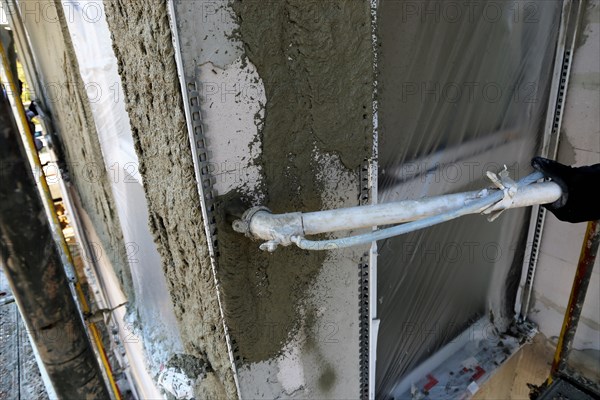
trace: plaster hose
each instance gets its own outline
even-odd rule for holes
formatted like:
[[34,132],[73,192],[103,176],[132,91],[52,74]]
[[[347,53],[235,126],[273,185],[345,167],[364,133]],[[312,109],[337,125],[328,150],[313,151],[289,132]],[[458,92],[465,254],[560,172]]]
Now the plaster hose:
[[[291,238],[292,242],[302,249],[309,250],[330,250],[368,244],[374,241],[381,240],[408,233],[452,220],[465,215],[480,212],[503,200],[505,193],[503,190],[498,190],[470,203],[470,204],[448,212],[416,221],[378,230],[365,234],[357,235],[349,237],[336,239],[315,241],[305,239],[299,236],[294,236]],[[517,181],[517,187],[526,186],[544,178],[542,172],[535,172]]]

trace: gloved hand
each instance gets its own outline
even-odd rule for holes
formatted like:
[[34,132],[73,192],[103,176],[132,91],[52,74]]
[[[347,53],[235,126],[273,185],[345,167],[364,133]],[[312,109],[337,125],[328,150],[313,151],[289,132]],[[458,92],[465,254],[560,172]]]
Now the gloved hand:
[[546,209],[551,211],[559,220],[574,223],[600,219],[600,164],[581,167],[571,167],[546,158],[538,157],[534,157],[531,162],[532,166],[556,183],[561,187],[563,194],[558,200],[553,203],[543,205]]

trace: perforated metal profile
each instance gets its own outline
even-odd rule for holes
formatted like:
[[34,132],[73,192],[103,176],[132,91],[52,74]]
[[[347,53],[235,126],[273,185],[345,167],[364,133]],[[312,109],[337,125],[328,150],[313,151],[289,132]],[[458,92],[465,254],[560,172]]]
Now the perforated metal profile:
[[[369,280],[370,260],[368,252],[363,255],[358,266],[359,290],[359,356],[360,398],[364,400],[369,399],[369,341],[370,319],[369,306],[370,278]],[[366,205],[370,204],[371,192],[370,174],[371,168],[370,161],[366,160],[361,167],[360,176],[360,192],[359,205]]]
[[[562,9],[560,30],[558,36],[553,77],[549,99],[542,148],[540,152],[541,156],[555,159],[557,155],[564,108],[578,29],[584,6],[582,0],[564,0]],[[532,211],[523,266],[524,270],[522,275],[520,297],[517,298],[517,320],[523,321],[527,318],[539,254],[539,250],[546,216],[546,211],[543,207],[535,206]]]
[[199,183],[202,188],[202,192],[206,214],[207,235],[210,235],[210,240],[215,257],[218,256],[218,252],[217,231],[215,215],[215,201],[216,194],[213,188],[215,178],[210,174],[209,157],[209,152],[207,148],[206,138],[203,133],[203,129],[200,105],[201,104],[200,93],[197,86],[197,79],[186,82],[191,123],[194,145],[196,152],[196,162],[199,172]]
[[190,74],[186,75],[179,36],[180,28],[178,22],[176,9],[183,13],[192,12],[181,3],[170,0],[168,4],[169,21],[171,29],[177,67],[181,87],[188,132],[191,147],[196,178],[207,243],[211,261],[211,266],[223,329],[237,393],[239,399],[241,398],[236,359],[234,355],[234,348],[228,326],[225,321],[221,289],[216,273],[216,258],[218,254],[218,245],[214,204],[215,194],[213,187],[215,180],[211,175],[209,167],[209,160],[210,154],[208,150],[202,122],[202,116],[200,108],[200,94],[198,86],[199,79],[197,70]]

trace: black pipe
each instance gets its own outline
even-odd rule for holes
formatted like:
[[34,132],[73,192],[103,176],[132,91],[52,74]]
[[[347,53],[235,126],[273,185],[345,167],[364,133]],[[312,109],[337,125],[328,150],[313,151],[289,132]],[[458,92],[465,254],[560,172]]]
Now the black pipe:
[[3,265],[14,296],[19,306],[22,315],[55,390],[60,399],[110,399],[99,365],[92,348],[65,274],[57,245],[52,236],[52,230],[25,151],[9,102],[3,90],[0,90],[0,261]]

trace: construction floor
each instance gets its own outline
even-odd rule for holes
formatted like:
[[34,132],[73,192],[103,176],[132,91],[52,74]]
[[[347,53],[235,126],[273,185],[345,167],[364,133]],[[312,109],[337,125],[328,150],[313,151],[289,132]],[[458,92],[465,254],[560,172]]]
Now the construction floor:
[[[481,388],[471,399],[476,400],[484,400],[501,399],[512,400],[529,399],[530,390],[527,384],[541,385],[549,375],[556,344],[539,332],[530,344],[524,346],[496,371],[494,375]],[[569,366],[594,382],[598,382],[600,377],[597,361],[593,355],[587,355],[575,350],[569,358]]]
[[0,400],[27,399],[48,399],[45,389],[27,333],[26,329],[15,302],[13,301],[9,286],[3,271],[0,266]]

